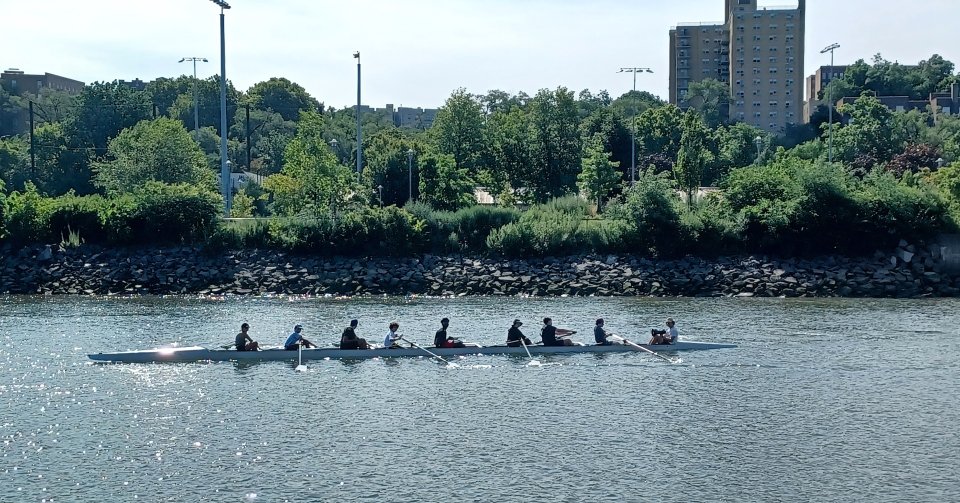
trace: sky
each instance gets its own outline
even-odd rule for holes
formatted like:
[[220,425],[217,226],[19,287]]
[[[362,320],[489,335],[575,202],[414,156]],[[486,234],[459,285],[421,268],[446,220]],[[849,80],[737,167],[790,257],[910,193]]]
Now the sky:
[[[340,108],[356,103],[356,62],[352,53],[360,51],[363,74],[363,104],[438,108],[457,87],[479,95],[493,89],[532,94],[543,88],[607,90],[614,98],[632,89],[632,75],[616,71],[621,67],[650,67],[654,73],[637,75],[637,87],[665,98],[668,94],[668,30],[680,22],[723,21],[724,0],[363,0],[228,0],[233,8],[226,11],[226,76],[241,90],[272,77],[285,77],[299,84],[324,104]],[[18,0],[0,0],[0,68],[18,68],[30,74],[47,72],[87,82],[171,77],[193,73],[189,63],[177,63],[183,57],[207,57],[210,62],[198,64],[199,77],[219,74],[219,8],[208,0],[123,1],[119,0],[46,0],[41,3]],[[818,51],[833,42],[841,44],[834,57],[837,65],[870,58],[879,52],[887,59],[911,65],[936,53],[960,65],[960,46],[944,14],[958,12],[957,0],[918,0],[908,3],[885,0],[807,0],[805,76],[830,60]],[[796,5],[796,0],[760,1],[760,6]]]

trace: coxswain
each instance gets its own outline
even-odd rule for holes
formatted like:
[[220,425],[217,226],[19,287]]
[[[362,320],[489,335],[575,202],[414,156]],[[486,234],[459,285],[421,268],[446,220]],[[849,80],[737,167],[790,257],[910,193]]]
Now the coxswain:
[[523,345],[533,345],[531,341],[521,332],[519,327],[523,324],[519,319],[515,319],[512,325],[508,331],[506,345],[509,347],[520,347]]
[[543,320],[544,325],[541,330],[541,335],[543,346],[569,346],[574,345],[573,341],[563,337],[576,333],[576,331],[566,329],[558,328],[552,325],[552,319],[546,316]]
[[648,344],[653,345],[662,345],[675,343],[679,337],[678,331],[675,325],[675,321],[671,318],[668,318],[665,323],[667,328],[663,330],[651,329],[651,338]]
[[297,350],[301,347],[311,348],[310,347],[316,348],[317,346],[303,337],[301,333],[303,326],[297,323],[294,328],[294,332],[288,337],[284,344],[284,349],[289,351],[292,350]]

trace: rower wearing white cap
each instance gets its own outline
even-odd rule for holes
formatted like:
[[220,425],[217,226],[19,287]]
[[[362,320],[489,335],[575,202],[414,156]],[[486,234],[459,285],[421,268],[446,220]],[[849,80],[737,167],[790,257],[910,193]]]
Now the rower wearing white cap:
[[312,347],[316,348],[317,346],[303,337],[301,333],[303,326],[297,323],[294,328],[294,332],[289,336],[284,344],[284,350],[297,350],[299,345],[308,348]]

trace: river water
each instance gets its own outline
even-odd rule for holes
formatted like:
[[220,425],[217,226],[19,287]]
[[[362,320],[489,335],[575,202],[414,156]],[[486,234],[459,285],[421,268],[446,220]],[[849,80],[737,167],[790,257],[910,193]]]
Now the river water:
[[[0,297],[0,501],[439,501],[611,501],[960,501],[960,300],[481,298],[432,299],[146,298]],[[603,316],[612,331],[636,336],[674,316],[683,339],[738,342],[739,348],[683,353],[681,363],[671,364],[644,353],[548,356],[540,368],[512,356],[466,357],[453,369],[428,359],[309,362],[307,372],[294,372],[294,363],[91,364],[86,353],[164,346],[228,344],[244,320],[261,344],[278,344],[297,321],[316,342],[333,342],[349,318],[360,318],[359,335],[379,341],[394,318],[407,336],[428,345],[442,315],[452,318],[450,333],[485,345],[501,342],[513,317],[524,319],[527,335],[536,336],[538,319],[548,315],[589,341],[594,318]]]

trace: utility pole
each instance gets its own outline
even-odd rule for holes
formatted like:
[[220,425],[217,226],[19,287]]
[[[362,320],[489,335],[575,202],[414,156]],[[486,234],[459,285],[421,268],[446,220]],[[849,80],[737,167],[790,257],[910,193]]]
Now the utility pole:
[[246,139],[245,143],[246,147],[246,152],[247,170],[251,172],[251,147],[250,142],[251,138],[250,121],[250,106],[248,102],[245,106],[245,131]]
[[178,61],[182,63],[190,60],[193,64],[193,87],[194,114],[195,124],[194,131],[198,131],[199,127],[198,95],[197,66],[197,62],[207,62],[207,58],[197,57],[185,57]]
[[[832,145],[833,127],[832,120],[834,103],[832,97],[832,90],[828,82],[828,121],[829,125],[828,146],[828,162],[832,162],[832,153],[833,149]],[[829,52],[831,57],[830,68],[830,81],[833,82],[834,64],[834,50],[840,47],[839,43],[834,43],[821,50],[821,54]]]
[[360,55],[359,51],[354,53],[354,58],[357,59],[357,98],[356,121],[357,150],[356,165],[358,180],[359,183],[362,167],[362,140],[361,117],[361,70]]
[[229,219],[231,207],[232,191],[231,175],[227,157],[227,136],[228,132],[226,108],[226,86],[225,63],[225,18],[224,14],[225,10],[230,9],[230,5],[226,2],[222,0],[210,0],[221,8],[220,17],[220,45],[221,59],[220,82],[220,115],[221,129],[220,133],[221,145],[220,151],[221,157],[221,188],[224,200],[224,217]]
[[[636,111],[634,107],[631,111],[631,160],[630,183],[632,187],[635,183],[636,173],[636,150],[635,125]],[[650,68],[642,67],[625,67],[620,69],[618,73],[633,73],[633,92],[636,92],[636,73],[654,73]]]
[[31,179],[36,178],[35,153],[35,135],[34,131],[35,127],[34,120],[34,103],[31,99],[29,102],[29,114],[30,136],[30,144],[31,166]]

